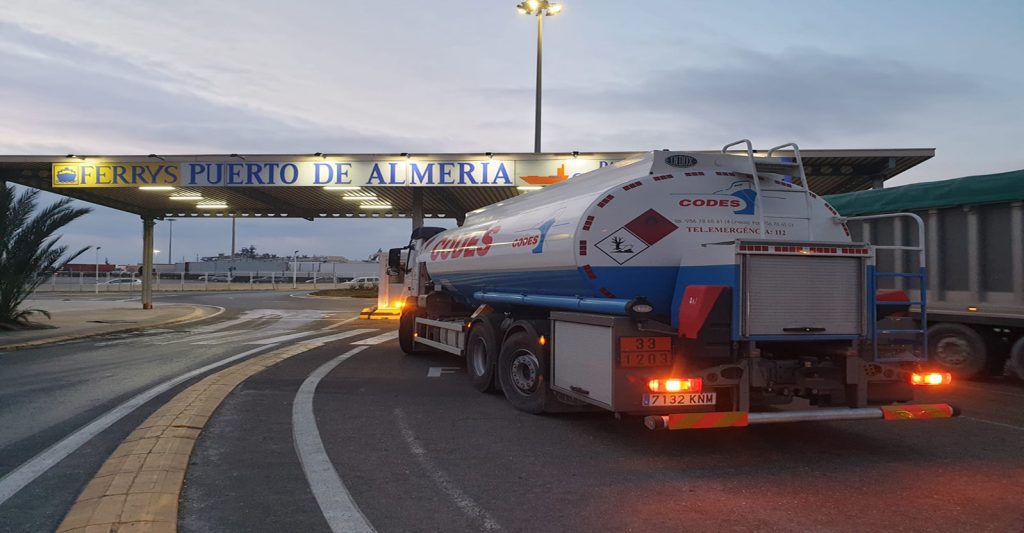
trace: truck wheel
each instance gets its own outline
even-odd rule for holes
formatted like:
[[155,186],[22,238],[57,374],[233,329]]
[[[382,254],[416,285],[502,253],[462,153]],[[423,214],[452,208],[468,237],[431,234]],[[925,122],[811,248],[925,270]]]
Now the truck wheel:
[[1024,337],[1022,337],[1015,342],[1010,351],[1009,359],[1007,365],[1007,369],[1011,375],[1015,376],[1017,379],[1024,380]]
[[466,351],[466,358],[467,368],[474,388],[481,392],[492,392],[497,390],[495,375],[495,369],[499,355],[498,344],[493,326],[490,322],[483,320],[473,324],[467,340]]
[[985,344],[983,338],[971,328],[960,324],[950,323],[940,323],[928,328],[929,350],[929,359],[944,369],[963,379],[969,379],[981,376],[987,368],[987,357]]
[[524,331],[513,334],[507,338],[501,347],[497,369],[501,388],[509,402],[517,409],[534,414],[544,413],[547,398],[551,393],[548,387],[549,361],[547,349],[538,343],[537,337]]
[[398,336],[400,347],[405,354],[412,354],[418,349],[413,340],[415,329],[415,324],[416,312],[403,312],[400,317],[399,326],[399,336]]

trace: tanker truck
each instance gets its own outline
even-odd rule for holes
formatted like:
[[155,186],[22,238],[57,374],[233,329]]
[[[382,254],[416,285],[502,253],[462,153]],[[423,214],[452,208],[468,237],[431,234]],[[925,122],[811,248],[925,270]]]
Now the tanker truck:
[[[740,427],[756,424],[820,420],[950,418],[959,411],[946,403],[913,404],[916,388],[948,385],[951,375],[929,369],[924,328],[900,324],[912,305],[925,309],[925,291],[877,291],[878,278],[924,279],[924,244],[877,246],[851,239],[848,221],[808,188],[798,146],[788,143],[758,155],[746,139],[712,153],[655,151],[468,213],[461,228],[416,228],[407,247],[389,250],[389,272],[403,276],[406,292],[398,329],[402,351],[439,350],[464,357],[472,385],[481,392],[501,391],[514,408],[534,414],[599,409],[641,418],[649,429]],[[921,264],[907,272],[877,271],[874,262],[880,252],[895,249],[918,256]],[[920,227],[922,221],[913,214],[884,214],[874,217],[898,217]]]

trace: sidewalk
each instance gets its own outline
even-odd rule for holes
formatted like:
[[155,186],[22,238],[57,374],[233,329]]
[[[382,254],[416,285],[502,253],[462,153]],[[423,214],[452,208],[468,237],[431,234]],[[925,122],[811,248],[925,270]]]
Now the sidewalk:
[[53,329],[37,329],[17,331],[0,331],[0,352],[71,341],[82,338],[119,332],[132,331],[187,322],[210,317],[221,312],[217,307],[186,304],[161,303],[153,310],[142,310],[138,301],[87,300],[80,299],[68,300],[40,299],[25,301],[22,308],[45,309],[52,314],[51,320],[40,314],[31,315],[34,323],[53,326]]

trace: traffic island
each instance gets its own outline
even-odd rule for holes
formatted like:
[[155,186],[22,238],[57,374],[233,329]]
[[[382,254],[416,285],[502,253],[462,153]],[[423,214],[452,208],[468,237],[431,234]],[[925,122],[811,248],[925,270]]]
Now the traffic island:
[[45,309],[52,315],[49,319],[37,314],[31,325],[38,326],[19,330],[0,330],[0,351],[11,351],[68,342],[96,336],[137,331],[157,327],[163,327],[210,318],[224,312],[221,307],[187,304],[162,304],[150,310],[139,309],[137,302],[65,299],[26,301],[25,307]]

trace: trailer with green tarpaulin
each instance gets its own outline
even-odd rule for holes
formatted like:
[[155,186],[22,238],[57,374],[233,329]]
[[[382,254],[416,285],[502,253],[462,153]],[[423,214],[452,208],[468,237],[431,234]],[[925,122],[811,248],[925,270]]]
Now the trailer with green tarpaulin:
[[[975,377],[1005,370],[1024,380],[1024,170],[998,173],[827,196],[827,200],[843,217],[896,212],[912,212],[924,219],[928,275],[927,329],[930,358],[962,377]],[[851,222],[849,226],[854,240],[897,245],[916,245],[917,237],[910,225],[897,220]],[[895,250],[879,257],[879,268],[892,269],[913,260],[908,253]],[[889,279],[880,289],[914,290],[913,279]]]

